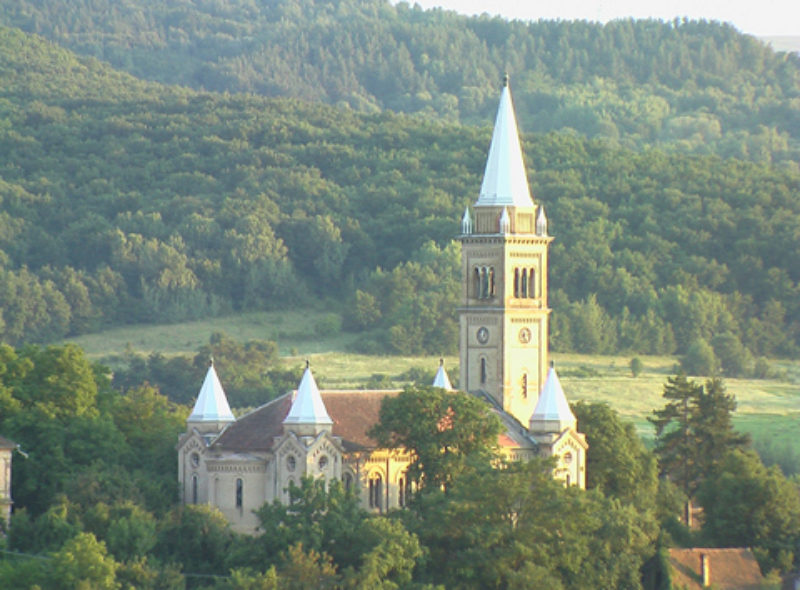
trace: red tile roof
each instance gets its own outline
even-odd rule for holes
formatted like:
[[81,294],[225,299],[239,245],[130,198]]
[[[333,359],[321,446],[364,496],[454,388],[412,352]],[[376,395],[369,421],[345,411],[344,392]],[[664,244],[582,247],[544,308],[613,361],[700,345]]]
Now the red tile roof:
[[[378,422],[381,403],[384,397],[397,395],[401,390],[322,390],[321,394],[328,413],[334,423],[332,432],[342,440],[345,451],[350,452],[376,448],[377,442],[367,435],[367,431]],[[239,418],[225,429],[212,445],[214,449],[235,452],[262,452],[271,450],[276,438],[283,434],[283,421],[289,411],[293,394],[286,394],[266,404]],[[512,449],[533,447],[533,443],[527,438],[521,425],[512,417],[493,406],[491,410],[496,413],[504,424],[505,430],[498,438],[499,446]]]
[[[340,391],[321,391],[322,398],[329,415],[334,421],[333,434],[341,438],[345,451],[355,451],[376,447],[376,441],[367,436],[367,431],[378,422],[381,400],[388,395],[396,395],[400,390],[344,390]],[[290,409],[292,394],[286,394],[243,416],[227,427],[213,444],[215,449],[243,452],[267,451],[271,449],[275,439],[283,433],[283,421]]]
[[671,583],[673,588],[686,588],[686,590],[702,589],[701,555],[707,555],[710,572],[710,577],[709,581],[712,587],[721,590],[757,590],[762,588],[765,582],[753,553],[748,548],[695,548],[689,549],[671,548],[669,552],[669,560],[671,571]]

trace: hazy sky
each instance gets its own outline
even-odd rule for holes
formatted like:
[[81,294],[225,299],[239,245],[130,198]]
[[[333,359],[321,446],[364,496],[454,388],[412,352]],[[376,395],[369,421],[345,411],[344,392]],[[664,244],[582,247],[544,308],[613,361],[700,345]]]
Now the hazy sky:
[[759,36],[800,35],[800,0],[559,0],[555,1],[537,0],[406,0],[410,5],[417,3],[424,8],[439,6],[465,14],[477,14],[486,13],[527,20],[550,19],[605,21],[627,17],[669,20],[676,17],[702,18],[730,23],[743,32]]

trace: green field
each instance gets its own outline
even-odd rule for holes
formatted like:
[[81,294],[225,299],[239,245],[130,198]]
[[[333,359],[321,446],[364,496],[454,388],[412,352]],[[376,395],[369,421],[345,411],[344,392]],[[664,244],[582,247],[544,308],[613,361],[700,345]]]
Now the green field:
[[[326,313],[319,311],[285,312],[253,313],[173,325],[125,327],[71,339],[86,350],[90,357],[113,366],[118,355],[128,349],[144,353],[157,351],[165,354],[194,353],[215,332],[223,332],[236,340],[267,339],[277,341],[281,354],[288,363],[298,364],[309,358],[321,387],[334,388],[364,387],[374,375],[382,375],[396,387],[402,386],[400,376],[412,367],[434,372],[439,358],[354,354],[347,351],[358,338],[357,334],[345,333],[327,334],[321,329]],[[569,400],[606,401],[626,419],[634,423],[645,440],[652,436],[652,430],[645,418],[652,410],[662,405],[661,394],[664,382],[675,370],[676,358],[639,356],[645,365],[642,374],[634,379],[629,369],[630,356],[595,356],[553,353],[553,357]],[[786,375],[779,380],[726,379],[727,389],[737,397],[738,405],[735,421],[737,428],[750,433],[758,443],[790,448],[800,455],[800,362],[774,361],[774,366]],[[459,363],[456,356],[445,357],[446,366],[453,368]]]

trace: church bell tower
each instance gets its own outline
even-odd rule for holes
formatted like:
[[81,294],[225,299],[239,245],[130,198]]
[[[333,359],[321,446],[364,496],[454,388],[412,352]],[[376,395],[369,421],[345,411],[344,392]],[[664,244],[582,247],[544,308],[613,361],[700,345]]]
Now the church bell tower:
[[467,207],[462,220],[462,304],[459,310],[460,332],[460,384],[465,391],[485,391],[507,412],[527,426],[547,377],[548,354],[547,255],[552,238],[547,235],[547,221],[542,206],[537,208],[530,194],[507,76],[504,82],[479,198],[473,206],[473,214]]

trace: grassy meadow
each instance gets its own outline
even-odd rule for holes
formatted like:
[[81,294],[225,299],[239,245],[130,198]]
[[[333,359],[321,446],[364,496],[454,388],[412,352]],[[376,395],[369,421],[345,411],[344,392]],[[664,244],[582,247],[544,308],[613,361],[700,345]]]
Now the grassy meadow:
[[[146,354],[157,351],[167,355],[195,352],[215,332],[222,332],[237,340],[276,340],[281,355],[289,364],[299,364],[310,359],[320,386],[327,388],[358,388],[377,381],[383,386],[400,387],[404,384],[401,375],[414,368],[433,373],[439,358],[355,354],[349,351],[360,336],[330,328],[331,314],[323,311],[300,311],[251,313],[179,324],[125,327],[72,339],[94,359],[114,367],[123,351],[130,350]],[[663,405],[661,394],[666,377],[675,373],[676,358],[638,355],[644,366],[642,373],[634,379],[629,368],[630,356],[601,356],[553,353],[553,357],[569,400],[606,401],[627,420],[633,422],[645,440],[652,438],[652,429],[646,419],[652,410]],[[736,396],[738,407],[735,417],[736,428],[750,433],[758,447],[793,454],[800,459],[800,363],[786,360],[771,362],[782,375],[779,380],[725,379],[728,390]],[[455,369],[459,363],[456,355],[445,357],[446,366]]]

